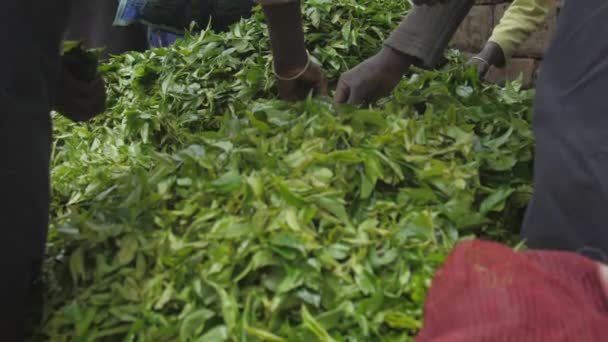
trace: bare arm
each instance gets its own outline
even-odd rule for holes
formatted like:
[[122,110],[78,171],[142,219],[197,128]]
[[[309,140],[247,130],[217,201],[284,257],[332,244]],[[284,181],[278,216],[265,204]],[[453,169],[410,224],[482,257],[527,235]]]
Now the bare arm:
[[297,74],[307,63],[306,47],[305,46],[300,5],[300,1],[290,1],[268,5],[264,5],[265,1],[261,1],[268,23],[272,49],[276,71],[281,75],[287,77]]
[[305,45],[300,0],[257,0],[263,7],[268,24],[276,79],[277,77],[280,98],[292,101],[303,99],[312,92],[324,95],[327,91],[327,81],[324,72],[320,66],[310,61]]

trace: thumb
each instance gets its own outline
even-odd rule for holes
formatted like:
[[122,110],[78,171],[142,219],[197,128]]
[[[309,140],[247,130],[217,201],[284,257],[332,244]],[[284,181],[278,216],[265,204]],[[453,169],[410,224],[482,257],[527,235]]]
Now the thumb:
[[279,93],[279,98],[282,100],[286,101],[293,102],[298,100],[298,88],[296,82],[292,81],[288,81],[280,80],[278,81]]
[[465,64],[470,67],[472,66],[476,68],[477,73],[477,77],[481,80],[483,80],[489,68],[488,67],[485,63],[483,63],[476,59],[472,58]]
[[479,65],[477,70],[478,72],[478,77],[480,80],[484,80],[490,68],[487,65],[483,64],[481,65]]
[[336,91],[334,99],[335,103],[339,104],[343,104],[347,102],[349,98],[350,94],[350,88],[347,83],[342,80],[342,77],[339,81]]
[[317,79],[315,83],[315,89],[317,93],[318,94],[323,96],[328,94],[328,81],[325,74],[322,70],[319,70]]
[[360,87],[350,88],[350,95],[348,100],[347,103],[353,105],[357,105],[362,104],[365,100],[362,95],[361,92]]
[[319,95],[324,96],[328,94],[328,83],[327,79],[323,78],[318,81],[317,82],[315,86],[316,92]]

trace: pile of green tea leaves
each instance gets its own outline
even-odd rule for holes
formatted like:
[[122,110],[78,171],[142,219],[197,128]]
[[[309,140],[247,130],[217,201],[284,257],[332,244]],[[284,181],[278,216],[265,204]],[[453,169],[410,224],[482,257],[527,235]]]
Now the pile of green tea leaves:
[[[276,101],[264,18],[259,14],[234,26],[229,32],[218,34],[208,31],[188,37],[172,47],[116,57],[104,67],[110,93],[109,111],[90,124],[75,124],[56,116],[52,174],[53,186],[52,219],[45,279],[45,312],[37,335],[51,341],[411,341],[421,326],[423,302],[434,272],[458,240],[475,235],[511,244],[531,191],[532,135],[529,124],[532,93],[520,90],[516,82],[503,88],[480,85],[473,72],[453,63],[439,71],[416,71],[388,98],[369,108],[335,108],[330,98],[316,98],[293,104]],[[332,79],[375,52],[408,8],[402,0],[312,0],[303,5],[310,51],[327,68]]]

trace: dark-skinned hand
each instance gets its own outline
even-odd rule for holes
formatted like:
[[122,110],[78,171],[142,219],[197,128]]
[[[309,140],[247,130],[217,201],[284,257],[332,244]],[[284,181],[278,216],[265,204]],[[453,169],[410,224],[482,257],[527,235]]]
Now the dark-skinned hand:
[[480,80],[484,79],[492,66],[499,67],[499,68],[504,67],[506,63],[506,59],[503,51],[501,47],[497,44],[491,41],[489,41],[484,47],[480,53],[470,59],[467,63],[467,65],[472,65],[476,67],[478,76]]
[[387,46],[385,46],[379,53],[361,63],[353,69],[345,73],[340,77],[335,96],[335,100],[336,104],[344,104],[344,103],[357,105],[371,102],[387,95],[397,86],[406,72],[414,61],[413,58],[406,56]]
[[97,75],[91,80],[82,80],[75,76],[67,67],[63,66],[60,76],[54,109],[74,121],[80,122],[88,120],[103,112],[105,108],[106,97],[105,84],[101,76]]
[[[311,92],[315,95],[326,95],[327,93],[328,83],[325,72],[318,64],[311,62],[310,66],[307,69],[300,77],[294,80],[282,80],[277,78],[279,93],[280,98],[287,101],[299,101],[305,99]],[[281,74],[282,77],[290,78],[287,75]],[[298,74],[294,72],[293,74]]]
[[475,67],[477,71],[477,75],[480,80],[483,80],[487,74],[490,69],[491,66],[487,63],[486,62],[476,58],[472,58],[467,62],[467,66],[475,66]]

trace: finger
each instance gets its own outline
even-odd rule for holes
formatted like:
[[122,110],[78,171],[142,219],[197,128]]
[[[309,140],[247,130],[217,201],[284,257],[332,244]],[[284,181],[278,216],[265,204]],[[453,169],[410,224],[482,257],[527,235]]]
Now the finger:
[[82,81],[76,78],[66,75],[64,75],[61,79],[60,87],[68,93],[74,96],[79,96],[83,97],[90,96],[93,94],[97,94],[105,90],[105,84],[102,78],[100,77],[88,82]]
[[488,72],[489,70],[489,66],[483,63],[476,63],[474,64],[475,66],[477,71],[477,75],[479,79],[479,80],[483,80]]
[[285,101],[291,101],[289,102],[297,101],[298,99],[297,91],[298,91],[296,82],[292,81],[285,81],[279,80],[278,82],[279,94],[279,98]]
[[316,83],[312,82],[298,80],[297,83],[297,89],[294,101],[299,101],[307,99],[309,96],[313,96],[315,93],[316,89],[314,88],[315,84]]
[[364,96],[361,92],[359,87],[354,87],[350,89],[350,95],[347,104],[355,105],[359,105],[363,103],[365,100]]
[[475,69],[478,79],[482,80],[485,75],[485,72],[483,71],[484,67],[485,66],[478,62],[478,60],[472,59],[470,59],[466,64],[466,66],[470,68],[472,67]]
[[486,67],[480,67],[478,70],[478,76],[480,80],[481,80],[485,79],[485,75],[486,76],[488,72],[488,68]]
[[342,104],[347,102],[350,96],[350,88],[346,82],[341,79],[343,78],[341,78],[336,89],[336,93],[334,97],[334,102],[338,104]]
[[80,100],[73,99],[69,102],[63,103],[56,108],[59,112],[73,121],[80,122],[85,121],[94,116],[94,114],[90,113],[87,109],[87,104]]
[[[91,104],[86,107],[92,108],[99,108],[103,105],[105,105],[106,96],[104,88],[96,88],[80,89],[72,89],[72,91],[67,91],[64,97],[69,98],[68,102],[69,101],[77,101],[82,103],[86,103]],[[93,109],[91,110],[97,110]]]
[[91,82],[74,82],[67,79],[63,78],[58,88],[55,106],[62,112],[67,112],[76,116],[87,116],[89,113],[93,115],[101,113],[105,110],[106,94],[104,83],[101,77]]
[[90,111],[91,109],[92,114],[97,115],[102,113],[105,112],[106,108],[107,97],[106,97],[105,93],[104,93],[94,96],[91,104]]
[[327,95],[328,91],[328,83],[326,79],[324,78],[322,78],[315,82],[314,88],[315,92],[315,95],[323,96]]
[[311,89],[312,88],[314,95],[327,95],[327,80],[324,71],[320,67],[310,68],[309,73],[305,74],[302,80],[302,87],[306,88],[306,92],[305,96],[307,96]]
[[74,98],[70,103],[71,109],[75,112],[82,116],[93,116],[101,113],[105,108],[105,98],[97,96],[88,97]]
[[320,76],[318,80],[315,85],[315,88],[318,94],[323,96],[327,95],[328,91],[328,81],[324,73],[320,71]]

